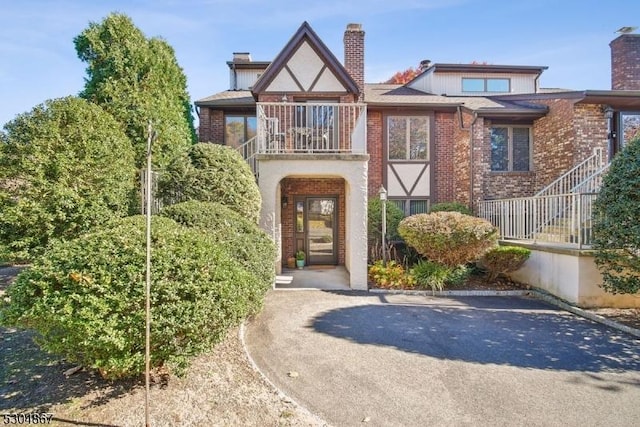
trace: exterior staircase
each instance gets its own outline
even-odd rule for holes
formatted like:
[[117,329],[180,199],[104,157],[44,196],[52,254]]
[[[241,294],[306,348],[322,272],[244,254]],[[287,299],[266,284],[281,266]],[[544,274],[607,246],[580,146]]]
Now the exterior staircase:
[[592,237],[591,230],[593,203],[602,184],[602,178],[610,166],[604,159],[604,154],[602,148],[596,148],[592,155],[531,197],[483,201],[479,207],[479,216],[486,219],[499,228],[501,239],[527,241],[554,244],[561,246],[583,248],[590,246]]

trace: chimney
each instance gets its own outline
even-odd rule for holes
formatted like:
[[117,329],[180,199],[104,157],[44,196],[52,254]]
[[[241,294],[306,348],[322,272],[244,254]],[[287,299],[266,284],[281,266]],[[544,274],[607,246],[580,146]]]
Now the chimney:
[[611,72],[612,90],[640,90],[640,34],[622,34],[610,43],[611,53]]
[[233,52],[233,62],[236,63],[242,62],[246,63],[247,62],[251,62],[251,56],[249,52]]
[[345,31],[343,40],[344,44],[344,65],[347,71],[356,83],[360,92],[358,101],[363,101],[364,89],[364,37],[365,33],[362,29],[362,24],[349,23]]

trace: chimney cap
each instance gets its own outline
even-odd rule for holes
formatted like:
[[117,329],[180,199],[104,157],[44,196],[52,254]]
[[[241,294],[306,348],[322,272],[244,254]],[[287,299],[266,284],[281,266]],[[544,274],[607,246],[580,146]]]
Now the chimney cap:
[[355,32],[362,31],[362,24],[358,23],[349,23],[348,25],[347,23],[346,31],[350,31]]
[[251,56],[249,52],[233,52],[233,62],[251,62]]
[[425,60],[420,61],[419,68],[419,70],[423,71],[427,69],[430,65],[431,64],[431,60],[427,59],[423,59]]

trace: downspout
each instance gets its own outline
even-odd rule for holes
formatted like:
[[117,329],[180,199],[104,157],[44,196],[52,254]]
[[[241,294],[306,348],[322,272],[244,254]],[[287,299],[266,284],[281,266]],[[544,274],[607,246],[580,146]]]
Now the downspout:
[[234,91],[237,90],[237,71],[235,65],[235,59],[233,63],[232,62],[233,80],[233,88],[232,88]]

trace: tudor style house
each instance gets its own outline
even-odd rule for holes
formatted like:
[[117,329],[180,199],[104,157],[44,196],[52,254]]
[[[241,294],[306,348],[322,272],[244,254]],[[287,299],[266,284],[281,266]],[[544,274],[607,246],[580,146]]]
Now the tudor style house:
[[588,245],[590,204],[611,157],[640,131],[640,35],[624,34],[612,41],[612,90],[569,90],[540,88],[540,78],[547,66],[421,63],[421,73],[406,85],[364,83],[364,32],[359,24],[349,24],[344,34],[344,62],[340,62],[305,21],[272,62],[254,62],[248,53],[235,53],[229,66],[231,89],[197,101],[200,141],[225,144],[237,148],[254,169],[263,198],[261,224],[274,238],[280,249],[277,271],[298,250],[306,251],[308,264],[343,264],[349,272],[351,288],[367,289],[367,255],[366,216],[368,198],[377,196],[382,185],[388,190],[388,199],[409,214],[425,212],[433,202],[460,201],[500,227],[503,238],[552,242],[580,247]]

